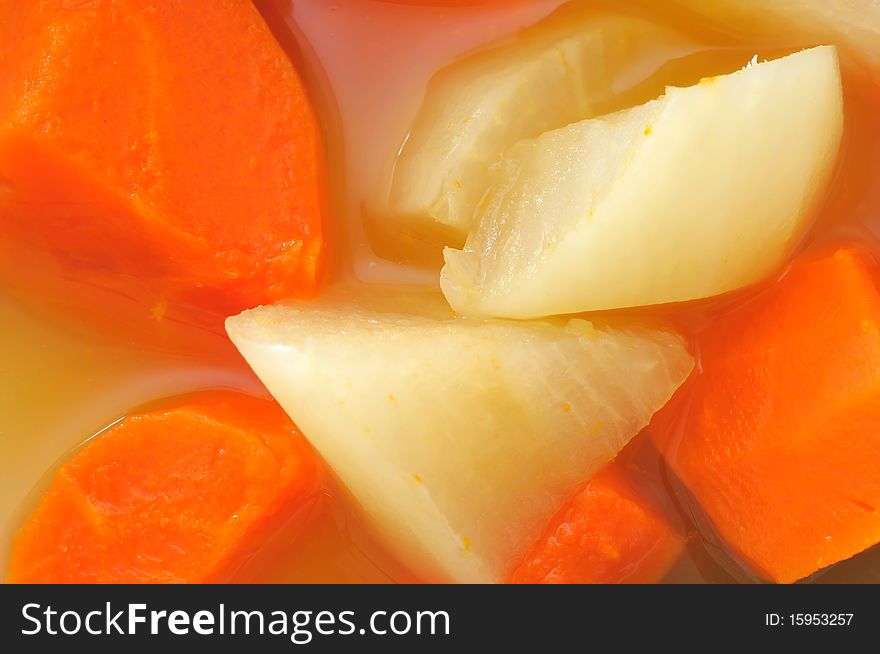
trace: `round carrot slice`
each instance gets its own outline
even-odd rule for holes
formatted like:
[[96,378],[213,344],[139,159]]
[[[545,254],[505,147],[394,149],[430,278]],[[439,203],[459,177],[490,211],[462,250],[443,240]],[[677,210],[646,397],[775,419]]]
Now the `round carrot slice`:
[[7,579],[14,583],[144,583],[227,582],[239,566],[273,532],[317,496],[318,480],[316,457],[277,403],[229,392],[203,394],[163,409],[130,415],[91,441],[61,468],[40,503],[15,538]]
[[169,301],[181,300],[229,313],[291,295],[308,296],[314,292],[322,262],[324,154],[318,122],[300,77],[250,0],[196,3],[181,0],[144,4],[133,0],[101,0],[88,3],[39,2],[5,3],[0,8],[0,58],[17,64],[0,68],[0,242],[49,251],[75,275],[105,284],[128,276],[153,280],[156,293]]

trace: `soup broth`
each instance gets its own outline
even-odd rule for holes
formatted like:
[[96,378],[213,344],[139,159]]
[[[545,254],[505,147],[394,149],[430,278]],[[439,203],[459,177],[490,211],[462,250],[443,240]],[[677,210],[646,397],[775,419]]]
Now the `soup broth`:
[[[741,68],[755,55],[766,60],[826,41],[794,30],[777,30],[754,15],[755,30],[743,30],[667,8],[667,3],[545,0],[448,7],[412,6],[374,0],[259,0],[258,8],[308,83],[328,143],[332,260],[325,283],[392,283],[436,285],[441,261],[439,248],[403,239],[384,223],[393,167],[432,74],[465,54],[504,41],[521,29],[608,12],[634,13],[678,31],[680,41],[645,51],[622,71],[602,114],[639,104],[661,95],[666,85],[684,86]],[[0,390],[0,558],[5,561],[13,534],[61,462],[85,441],[135,408],[168,396],[209,388],[229,388],[263,396],[266,391],[224,336],[219,318],[169,310],[135,291],[122,297],[117,290],[90,287],[76,279],[53,277],[50,263],[25,253],[18,261],[5,260],[0,310],[2,328]],[[239,581],[278,582],[378,582],[419,580],[419,575],[395,562],[362,526],[344,491],[331,480],[304,533],[293,536],[282,529],[237,575]],[[818,249],[830,243],[859,242],[875,252],[880,225],[880,135],[874,124],[880,112],[880,78],[867,62],[844,47],[840,51],[846,109],[844,143],[833,184],[801,250]],[[684,532],[690,535],[686,553],[667,574],[666,583],[755,581],[713,537],[700,513],[642,433],[621,453],[653,472],[646,491],[673,507]],[[626,315],[669,323],[680,330],[699,359],[702,332],[719,315],[761,291],[761,285],[707,300],[626,311]],[[880,552],[869,551],[817,575],[817,581],[880,582]],[[686,386],[675,406],[682,414],[688,410]]]

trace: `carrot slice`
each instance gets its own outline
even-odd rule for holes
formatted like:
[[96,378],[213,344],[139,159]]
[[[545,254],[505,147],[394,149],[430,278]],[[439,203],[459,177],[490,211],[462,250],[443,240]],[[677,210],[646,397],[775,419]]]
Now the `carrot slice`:
[[15,539],[8,568],[9,583],[145,583],[226,581],[264,539],[317,497],[318,478],[316,457],[277,403],[229,392],[201,394],[170,407],[129,416],[91,441],[60,469],[48,490]]
[[249,0],[197,3],[181,0],[146,3],[135,0],[97,0],[90,2],[0,2],[0,241],[48,250],[78,275],[99,280],[129,276],[148,277],[169,301],[183,300],[228,313],[291,295],[313,294],[322,260],[324,157],[318,123],[304,87],[293,66]]
[[854,249],[841,249],[827,255],[797,261],[784,279],[751,301],[720,318],[700,339],[701,377],[697,378],[679,442],[665,448],[668,461],[720,536],[740,560],[764,578],[778,582],[793,582],[880,542],[880,364],[880,300],[873,263]]
[[593,478],[552,520],[543,536],[510,575],[511,583],[650,583],[659,581],[684,550],[685,541],[647,497],[638,490],[635,481],[646,474],[635,467],[612,462]]

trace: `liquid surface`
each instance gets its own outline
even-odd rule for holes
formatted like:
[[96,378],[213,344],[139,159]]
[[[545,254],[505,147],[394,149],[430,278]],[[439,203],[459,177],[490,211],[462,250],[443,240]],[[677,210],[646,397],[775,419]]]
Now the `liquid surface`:
[[[1,261],[0,350],[0,561],[4,566],[13,533],[58,466],[79,445],[135,407],[172,395],[209,388],[233,388],[260,395],[266,392],[222,334],[218,320],[198,326],[165,317],[162,310],[138,297],[122,297],[66,279],[52,280],[45,263],[23,256],[21,261]],[[388,193],[390,171],[431,75],[463,54],[531,26],[565,4],[562,0],[537,0],[479,7],[411,7],[372,0],[297,0],[260,0],[257,4],[276,36],[303,72],[321,117],[330,153],[336,256],[329,283],[354,277],[362,282],[437,283],[438,251],[427,251],[416,265],[409,265],[390,235],[369,227],[370,216],[380,215]],[[615,84],[616,95],[604,110],[610,111],[656,98],[667,84],[683,85],[740,68],[754,55],[769,59],[821,41],[791,32],[772,37],[721,31],[698,19],[644,13],[659,3],[629,3],[620,1],[561,7],[573,13],[609,10],[641,13],[682,31],[681,44],[637,61]],[[417,578],[392,561],[357,523],[342,492],[331,484],[306,532],[293,539],[282,530],[239,574],[239,580],[290,582],[366,582],[409,581]],[[872,123],[880,111],[878,76],[858,59],[842,51],[847,131],[836,181],[803,248],[816,248],[824,243],[856,240],[874,245],[880,226],[880,140]],[[667,575],[668,582],[751,581],[722,551],[693,536],[686,554]],[[718,313],[752,295],[755,288],[717,299],[640,311],[677,325],[699,353],[700,333]],[[642,436],[624,452],[655,472],[655,490],[674,502],[684,528],[695,534],[698,518]],[[825,571],[818,581],[880,582],[880,551],[874,550]],[[103,306],[99,321],[80,306]]]

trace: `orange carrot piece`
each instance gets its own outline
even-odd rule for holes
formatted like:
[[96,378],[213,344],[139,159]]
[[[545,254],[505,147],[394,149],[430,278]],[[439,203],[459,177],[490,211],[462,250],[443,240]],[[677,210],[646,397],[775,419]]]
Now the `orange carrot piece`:
[[292,295],[308,296],[314,292],[323,256],[324,155],[318,123],[304,87],[293,66],[249,0],[215,2],[119,0],[17,2],[0,0],[0,241],[48,250],[78,276],[97,278],[149,277],[166,300],[194,303],[227,313]]
[[666,448],[667,459],[716,530],[740,560],[764,578],[783,583],[795,581],[880,542],[880,375],[880,300],[873,263],[854,249],[841,249],[827,255],[797,261],[784,279],[750,302],[724,316],[703,335],[699,344],[702,375],[697,378],[679,441]]
[[613,461],[589,481],[584,490],[579,493],[554,517],[543,536],[510,575],[510,583],[650,583],[659,581],[684,550],[685,540],[668,522],[662,512],[637,490],[633,480],[644,473]]
[[143,583],[227,581],[268,536],[317,497],[318,475],[315,455],[276,402],[229,392],[206,393],[166,408],[128,416],[85,445],[58,473],[39,504],[15,538],[8,571],[9,583]]

